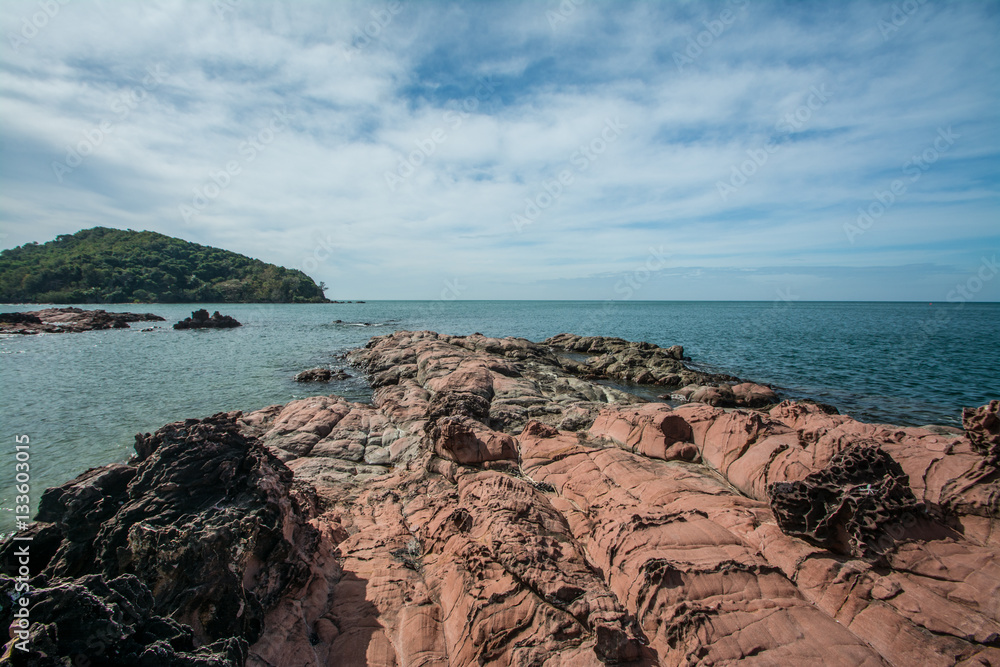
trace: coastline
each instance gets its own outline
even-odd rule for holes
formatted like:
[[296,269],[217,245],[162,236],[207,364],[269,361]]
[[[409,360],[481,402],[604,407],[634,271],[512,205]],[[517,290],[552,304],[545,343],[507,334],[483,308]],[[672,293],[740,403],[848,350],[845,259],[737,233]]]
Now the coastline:
[[[436,655],[457,665],[484,659],[510,663],[539,651],[590,663],[665,660],[693,651],[736,659],[698,609],[741,627],[763,627],[758,651],[790,660],[828,656],[904,661],[929,651],[956,659],[992,658],[990,591],[971,581],[996,567],[997,403],[967,413],[964,435],[865,424],[809,403],[758,403],[758,408],[641,402],[600,382],[685,374],[682,351],[607,339],[558,337],[543,344],[514,339],[399,332],[375,338],[348,358],[367,373],[375,393],[371,405],[318,395],[248,413],[234,412],[183,422],[137,437],[135,460],[94,470],[46,494],[34,535],[44,557],[32,564],[39,596],[67,601],[84,588],[111,613],[121,603],[113,590],[156,591],[145,617],[121,629],[121,650],[144,652],[138,626],[169,616],[189,625],[167,641],[177,656],[198,654],[230,664],[278,664],[292,656],[303,664],[325,664],[330,655],[405,661],[417,655]],[[206,539],[223,559],[183,576],[170,563],[198,562]],[[490,639],[489,617],[522,628],[517,640]],[[931,583],[913,572],[915,563],[928,558],[944,564]],[[856,508],[849,518],[813,494],[820,488]],[[791,621],[811,630],[790,643],[779,629]],[[934,602],[914,616],[908,601],[918,592]],[[876,610],[899,638],[891,640],[869,618]],[[958,603],[947,593],[956,585],[980,592]],[[238,607],[251,614],[234,626],[223,610]],[[590,365],[563,353],[576,347],[592,353]],[[729,591],[721,608],[708,592],[719,585]],[[823,518],[818,524],[795,525],[803,511]],[[987,570],[981,575],[957,564],[973,558]],[[172,550],[150,549],[171,534]],[[33,620],[40,633],[46,621],[41,610]],[[860,477],[843,474],[862,460]]]
[[[398,329],[429,329],[467,335],[477,330],[497,337],[512,335],[540,341],[561,331],[644,340],[663,345],[684,344],[696,363],[717,372],[752,378],[780,388],[786,397],[818,399],[867,422],[915,425],[941,424],[959,427],[961,406],[981,404],[1000,393],[1000,367],[993,352],[1000,306],[995,304],[936,304],[774,303],[712,302],[613,302],[613,309],[605,311],[605,302],[537,302],[393,301],[346,305],[324,304],[160,304],[149,308],[175,322],[201,307],[233,314],[253,335],[239,339],[243,350],[215,349],[245,367],[248,363],[272,369],[270,349],[257,344],[258,337],[277,335],[287,364],[323,362],[317,351],[329,349],[330,340],[340,353],[361,344],[370,336]],[[228,403],[204,401],[193,409],[201,414],[283,400],[274,379],[266,380],[255,372],[253,381],[269,388],[259,399],[238,391]],[[135,340],[117,337],[114,344],[127,360],[157,353],[156,348],[142,349]],[[178,404],[177,409],[164,412],[133,428],[152,428],[191,408]],[[334,319],[377,325],[367,331],[330,328]],[[166,362],[160,374],[172,383],[186,383],[176,364]],[[925,322],[950,317],[950,327],[924,331]],[[99,366],[90,371],[93,378],[108,384],[113,379]],[[206,367],[225,374],[224,366],[205,358]],[[35,365],[16,372],[45,373],[48,369]],[[198,359],[200,348],[176,352]],[[200,339],[202,348],[220,347],[206,339]],[[7,343],[7,351],[33,350]],[[49,342],[34,345],[40,350],[53,347]],[[16,306],[0,306],[0,310],[26,310]],[[67,354],[63,349],[53,349],[46,354]],[[135,306],[107,307],[111,310],[127,310]],[[124,443],[131,433],[115,435]],[[196,387],[185,386],[185,393],[198,392]],[[77,405],[76,412],[90,410],[84,405]],[[100,388],[113,396],[114,387]]]

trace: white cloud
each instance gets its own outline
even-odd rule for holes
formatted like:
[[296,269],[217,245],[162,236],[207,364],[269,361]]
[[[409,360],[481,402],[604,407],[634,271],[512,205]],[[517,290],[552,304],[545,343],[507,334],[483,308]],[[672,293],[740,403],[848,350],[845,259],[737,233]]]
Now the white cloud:
[[[433,298],[446,278],[462,275],[470,283],[467,298],[603,298],[600,287],[662,244],[684,273],[684,298],[773,298],[776,266],[832,267],[801,279],[817,298],[918,298],[938,280],[942,286],[1000,240],[996,231],[999,65],[983,55],[995,47],[998,15],[989,5],[923,6],[886,40],[877,28],[892,10],[879,2],[818,7],[781,4],[584,4],[553,26],[546,15],[556,4],[481,5],[402,3],[372,3],[230,2],[221,16],[212,3],[172,1],[121,4],[82,0],[66,4],[29,38],[0,47],[3,159],[0,210],[8,247],[99,224],[157,231],[300,267],[320,243],[335,243],[338,252],[309,273],[333,286],[333,296],[369,298]],[[901,174],[906,160],[931,146],[940,127],[960,135],[853,245],[843,227]],[[531,224],[517,231],[510,216],[519,214],[566,170],[573,178]],[[18,35],[40,10],[37,2],[6,2],[0,15],[2,35]],[[111,124],[98,146],[59,181],[51,166],[93,137],[104,121]],[[122,101],[158,65],[168,76],[122,113]],[[874,288],[857,273],[875,266],[899,266]],[[191,218],[180,211],[211,192],[213,175],[227,183]],[[728,5],[736,18],[709,40],[703,34]],[[680,69],[674,57],[700,36],[705,46]],[[763,272],[727,289],[727,269]],[[944,266],[940,276],[913,281],[913,266]],[[778,146],[762,165],[743,167],[773,140]],[[734,167],[747,181],[721,197],[718,182],[732,183]],[[267,132],[276,110],[291,115],[287,127]],[[624,129],[603,145],[601,131],[615,119]],[[647,298],[677,298],[662,280]],[[593,142],[601,152],[580,162],[579,148]],[[218,177],[234,161],[240,173]],[[385,173],[400,177],[390,188]]]

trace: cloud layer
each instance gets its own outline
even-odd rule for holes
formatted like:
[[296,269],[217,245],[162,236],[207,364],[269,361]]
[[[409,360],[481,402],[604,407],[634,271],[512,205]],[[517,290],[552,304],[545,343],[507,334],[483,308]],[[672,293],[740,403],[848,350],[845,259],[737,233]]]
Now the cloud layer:
[[[464,298],[609,299],[625,275],[642,276],[629,299],[773,299],[791,290],[798,299],[910,299],[942,301],[999,252],[1000,64],[997,60],[1000,4],[917,1],[823,5],[739,0],[715,3],[486,2],[482,3],[179,1],[127,3],[93,0],[35,0],[2,3],[0,214],[5,248],[96,225],[157,231],[299,268],[332,286],[331,298],[435,298],[457,277]],[[988,279],[972,298],[1000,301],[1000,280]]]

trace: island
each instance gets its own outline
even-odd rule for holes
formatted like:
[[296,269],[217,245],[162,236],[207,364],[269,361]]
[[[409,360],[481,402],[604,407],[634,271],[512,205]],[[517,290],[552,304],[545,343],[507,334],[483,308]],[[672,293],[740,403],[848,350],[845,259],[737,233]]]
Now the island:
[[[32,595],[20,601],[31,624],[18,626],[11,603],[0,607],[0,622],[12,629],[6,653],[28,664],[68,664],[82,655],[102,665],[513,665],[570,664],[583,666],[708,664],[997,664],[1000,659],[998,472],[1000,457],[1000,400],[963,411],[963,429],[950,432],[862,423],[817,403],[784,401],[769,387],[688,367],[682,349],[616,339],[562,335],[544,341],[397,331],[348,354],[348,361],[367,375],[375,394],[369,404],[321,394],[257,410],[179,421],[136,437],[133,460],[93,469],[42,496],[36,523],[0,546],[0,560],[10,563],[30,543],[30,559],[22,570]],[[634,382],[681,398],[649,402],[631,392]],[[17,600],[18,579],[0,573],[0,599]]]
[[278,266],[222,249],[201,245],[150,231],[136,231],[95,227],[57,238],[44,244],[30,243],[0,252],[0,303],[49,303],[56,304],[111,303],[326,303],[324,283],[317,284],[303,272]]

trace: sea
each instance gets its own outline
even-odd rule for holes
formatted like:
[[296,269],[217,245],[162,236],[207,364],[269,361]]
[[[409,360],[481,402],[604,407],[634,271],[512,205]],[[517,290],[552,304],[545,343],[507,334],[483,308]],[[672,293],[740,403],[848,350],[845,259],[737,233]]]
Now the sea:
[[[516,336],[538,341],[561,332],[611,336],[668,346],[680,343],[696,367],[772,385],[783,398],[814,398],[862,421],[906,425],[961,425],[961,409],[1000,398],[1000,303],[827,302],[451,301],[442,300],[317,304],[170,304],[83,306],[114,311],[151,312],[167,318],[165,322],[134,322],[129,329],[0,338],[0,534],[16,529],[17,484],[27,484],[32,516],[44,489],[64,483],[90,468],[127,460],[133,452],[134,434],[151,432],[169,422],[232,410],[249,411],[317,394],[338,394],[356,401],[369,401],[372,393],[363,375],[347,366],[342,355],[375,337],[399,330],[428,330],[461,335]],[[171,325],[201,307],[236,317],[245,326],[227,330],[173,330]],[[327,384],[299,384],[292,379],[297,372],[320,365],[346,369],[352,378]],[[43,306],[0,305],[0,312],[35,310]]]

